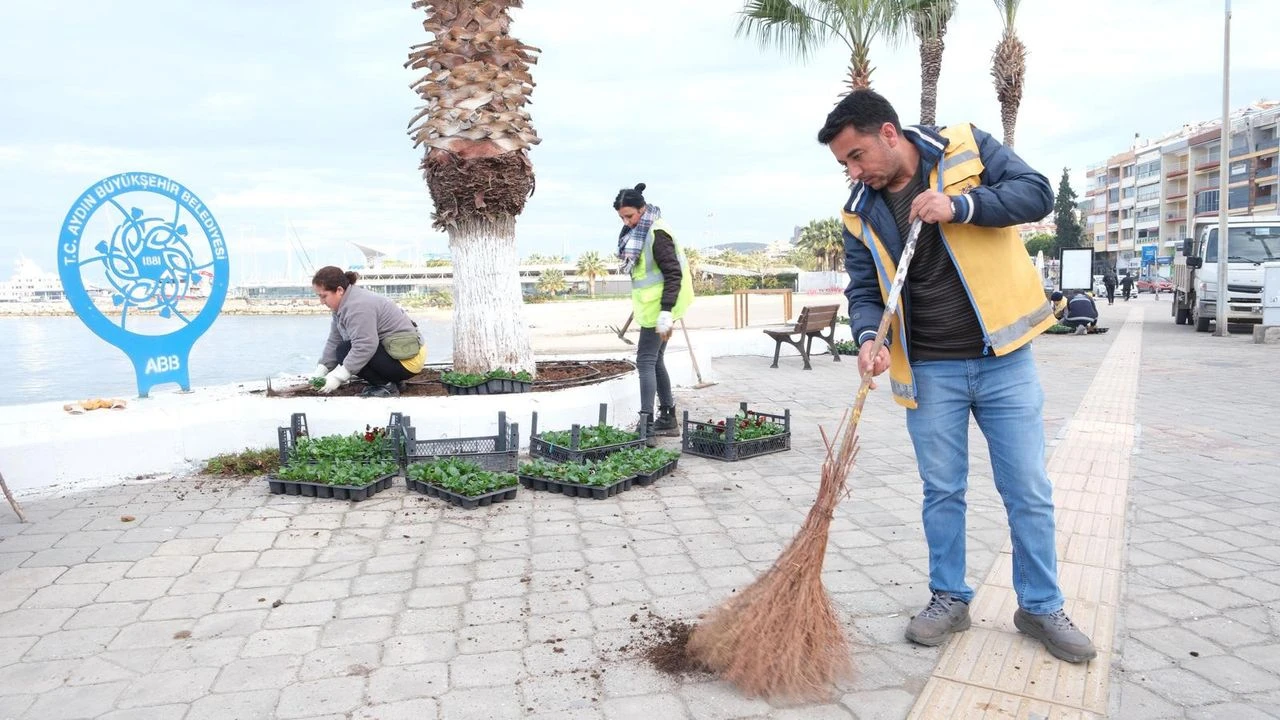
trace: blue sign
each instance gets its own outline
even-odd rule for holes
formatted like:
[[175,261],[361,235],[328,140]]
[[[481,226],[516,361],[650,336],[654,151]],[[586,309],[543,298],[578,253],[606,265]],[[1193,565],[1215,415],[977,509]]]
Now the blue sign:
[[58,252],[58,268],[65,296],[83,322],[99,337],[122,350],[133,362],[140,396],[145,398],[153,386],[171,381],[190,391],[188,360],[191,348],[219,314],[228,291],[229,277],[226,244],[219,226],[202,200],[177,182],[153,173],[129,172],[103,179],[86,190],[74,203],[62,224]]
[[1153,245],[1146,245],[1142,247],[1142,264],[1145,265],[1156,264],[1156,257],[1157,247]]

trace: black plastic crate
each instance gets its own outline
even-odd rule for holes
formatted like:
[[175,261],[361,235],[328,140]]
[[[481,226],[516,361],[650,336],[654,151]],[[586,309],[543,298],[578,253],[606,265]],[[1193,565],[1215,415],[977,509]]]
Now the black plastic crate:
[[[638,439],[616,444],[586,449],[579,448],[582,425],[574,424],[571,428],[571,445],[566,447],[543,440],[538,433],[538,415],[535,410],[532,414],[532,424],[529,453],[531,457],[541,457],[558,462],[583,462],[589,460],[601,460],[618,451],[629,448],[637,448],[645,446],[646,430],[643,423],[637,425]],[[607,425],[607,404],[602,402],[599,406],[599,425]]]
[[451,504],[467,509],[473,509],[502,501],[516,499],[518,487],[505,488],[476,496],[469,496],[458,494],[438,486],[412,479],[406,478],[407,488],[411,491],[442,499]]
[[395,474],[390,474],[381,477],[364,486],[350,486],[283,480],[273,476],[268,477],[269,489],[272,494],[281,494],[306,497],[329,498],[340,500],[361,501],[391,487]]
[[761,455],[789,450],[791,445],[790,410],[784,410],[783,416],[749,410],[747,402],[742,402],[739,409],[749,418],[756,417],[781,425],[785,430],[780,434],[747,440],[737,440],[734,436],[737,424],[734,416],[725,418],[724,433],[717,433],[717,423],[690,421],[688,411],[683,412],[682,452],[698,456],[731,462]]
[[486,395],[491,394],[488,381],[471,386],[461,386],[448,383],[442,380],[441,383],[444,387],[448,395]]
[[[282,466],[288,464],[289,457],[295,447],[299,438],[309,436],[309,429],[305,413],[292,413],[289,427],[278,427],[278,441],[279,459]],[[385,448],[388,459],[403,464],[403,441],[400,431],[404,418],[400,412],[391,413],[385,431]],[[355,429],[352,433],[361,431]]]
[[401,467],[417,462],[424,462],[447,458],[463,459],[476,464],[486,470],[514,473],[517,467],[519,450],[519,437],[518,423],[508,423],[505,412],[499,411],[498,416],[498,431],[496,435],[490,436],[420,440],[416,438],[416,431],[407,415],[400,415],[397,436],[402,441]]
[[630,489],[636,484],[636,477],[625,478],[606,486],[598,486],[586,485],[520,474],[519,481],[525,487],[531,490],[558,493],[571,497],[580,497],[596,499],[605,499]]
[[531,391],[532,386],[532,382],[521,381],[513,379],[490,378],[486,383],[488,394],[526,393]]
[[636,476],[633,485],[642,486],[651,484],[662,477],[670,475],[677,467],[680,458],[677,458],[649,473],[641,473]]

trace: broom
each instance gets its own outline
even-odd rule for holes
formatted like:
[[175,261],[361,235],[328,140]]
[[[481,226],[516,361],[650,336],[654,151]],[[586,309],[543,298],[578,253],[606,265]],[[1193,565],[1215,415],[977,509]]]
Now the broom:
[[[746,589],[710,612],[693,630],[686,648],[687,654],[739,688],[748,696],[806,701],[826,699],[837,681],[853,674],[846,636],[821,577],[830,524],[836,506],[846,494],[846,482],[858,452],[857,428],[864,403],[872,384],[871,372],[864,373],[851,411],[846,411],[837,427],[835,444],[821,431],[826,450],[817,497],[798,533],[769,570]],[[910,228],[885,305],[873,347],[881,346],[893,318],[922,224],[916,219]]]

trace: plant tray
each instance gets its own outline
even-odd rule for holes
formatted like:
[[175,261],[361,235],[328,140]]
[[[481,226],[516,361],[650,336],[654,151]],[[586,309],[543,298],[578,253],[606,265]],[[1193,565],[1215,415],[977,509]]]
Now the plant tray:
[[596,499],[605,499],[630,489],[636,484],[634,477],[625,478],[607,486],[592,486],[520,474],[518,479],[524,487],[531,490],[558,493],[571,497],[580,497]]
[[519,487],[511,487],[475,496],[468,496],[455,493],[444,488],[416,480],[406,478],[407,488],[411,491],[442,499],[451,504],[467,509],[473,509],[502,501],[515,499]]
[[716,434],[716,424],[689,420],[687,410],[683,414],[682,451],[692,455],[731,462],[761,455],[789,450],[791,445],[790,422],[790,411],[785,409],[783,416],[749,410],[746,402],[740,404],[740,410],[749,417],[759,417],[782,426],[785,430],[780,434],[746,440],[738,440],[733,437],[736,424],[733,416],[725,418],[725,432]]
[[[581,427],[578,423],[571,426],[571,445],[567,447],[546,441],[538,434],[538,415],[536,411],[532,413],[532,425],[529,450],[530,457],[541,457],[558,462],[572,462],[579,463],[589,460],[596,461],[601,460],[618,451],[629,448],[645,447],[645,429],[643,425],[638,426],[639,435],[635,440],[585,449],[578,447]],[[607,404],[600,403],[598,422],[602,425],[607,424]]]
[[471,386],[460,386],[441,381],[448,395],[486,395],[491,394],[488,381]]
[[497,394],[526,393],[531,391],[532,383],[511,379],[498,379],[490,378],[485,384],[487,387],[487,394]]
[[[277,432],[279,459],[282,466],[288,464],[290,455],[296,446],[298,438],[310,436],[309,430],[305,413],[293,413],[288,427],[279,427]],[[405,423],[401,413],[391,413],[385,429],[384,448],[388,459],[403,464],[402,457],[402,439],[398,429]]]
[[651,484],[657,480],[672,473],[677,467],[680,458],[677,458],[649,473],[642,473],[637,475],[634,481],[633,485],[643,486]]
[[463,459],[476,464],[486,470],[514,473],[518,466],[519,443],[518,423],[507,423],[505,411],[498,413],[498,433],[493,436],[486,436],[422,440],[416,439],[416,430],[411,424],[409,416],[399,416],[398,434],[403,440],[402,466],[406,467],[410,464],[448,458]]
[[273,476],[268,477],[270,493],[276,494],[358,501],[364,500],[390,487],[396,475],[390,474],[377,479],[365,486],[346,486],[283,480]]

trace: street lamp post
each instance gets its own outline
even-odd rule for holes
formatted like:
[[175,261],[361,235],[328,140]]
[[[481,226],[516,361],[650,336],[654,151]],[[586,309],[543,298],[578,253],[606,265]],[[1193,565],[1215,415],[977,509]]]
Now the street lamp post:
[[1229,237],[1228,230],[1230,145],[1229,88],[1231,0],[1225,0],[1224,37],[1224,55],[1222,93],[1222,106],[1223,114],[1220,144],[1219,190],[1219,224],[1217,244],[1217,292],[1215,336],[1224,337],[1229,335],[1227,318],[1229,297],[1228,282]]

